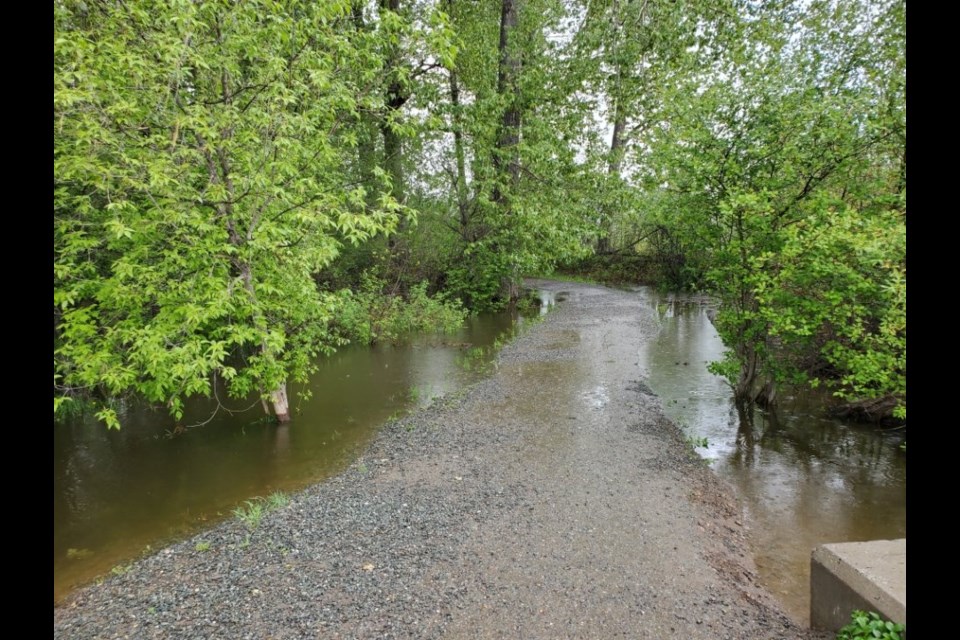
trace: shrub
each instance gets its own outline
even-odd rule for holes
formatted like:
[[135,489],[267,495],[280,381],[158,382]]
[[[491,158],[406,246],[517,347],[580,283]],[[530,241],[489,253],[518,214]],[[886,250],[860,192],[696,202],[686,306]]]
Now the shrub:
[[891,621],[882,619],[877,613],[855,610],[851,615],[851,622],[838,631],[836,640],[901,640],[905,631],[905,626]]

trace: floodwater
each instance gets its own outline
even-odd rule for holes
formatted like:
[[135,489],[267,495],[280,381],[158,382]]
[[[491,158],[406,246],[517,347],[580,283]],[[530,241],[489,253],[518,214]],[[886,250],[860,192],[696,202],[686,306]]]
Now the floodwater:
[[[255,496],[299,489],[338,472],[357,457],[389,417],[422,406],[477,379],[493,354],[489,346],[522,319],[514,313],[472,318],[458,335],[425,337],[409,345],[346,348],[323,361],[308,385],[314,397],[300,406],[291,394],[296,419],[288,427],[265,424],[259,404],[245,413],[220,412],[207,424],[175,434],[168,414],[131,406],[122,417],[125,427],[112,433],[93,420],[76,420],[54,425],[54,602],[61,600],[73,587],[122,567],[145,550],[188,535],[231,514],[232,509]],[[778,415],[757,412],[750,427],[741,426],[727,384],[707,371],[706,363],[720,358],[724,348],[708,317],[706,302],[640,288],[637,293],[658,317],[661,327],[656,339],[639,346],[640,374],[661,398],[669,416],[684,427],[691,438],[707,445],[696,450],[735,488],[747,508],[760,578],[798,621],[808,620],[809,560],[812,549],[820,543],[906,537],[905,454],[898,449],[903,434],[822,418],[823,397],[805,393],[784,397]],[[209,419],[210,403],[193,403],[183,424]],[[599,406],[608,400],[603,385],[576,400]],[[540,315],[564,297],[542,292]],[[556,331],[557,348],[577,337]],[[545,368],[556,375],[561,362]]]
[[[313,398],[299,405],[291,388],[292,425],[279,426],[265,423],[259,402],[225,402],[232,409],[252,407],[249,411],[231,414],[221,409],[208,423],[176,433],[167,412],[132,406],[121,415],[123,429],[111,432],[93,419],[65,421],[54,426],[54,602],[61,600],[73,587],[122,567],[145,550],[191,534],[227,516],[245,500],[279,491],[294,491],[338,472],[359,456],[377,431],[392,416],[429,404],[434,398],[454,391],[478,378],[494,354],[490,346],[519,320],[516,314],[506,313],[469,318],[461,332],[445,336],[425,336],[405,346],[348,347],[319,362],[319,370],[308,383]],[[200,423],[210,418],[211,402],[189,403],[183,424]],[[542,313],[554,301],[543,301]]]
[[694,442],[708,446],[696,448],[715,471],[735,488],[748,513],[755,560],[761,580],[772,593],[779,596],[787,612],[799,621],[809,620],[809,566],[812,549],[822,543],[906,538],[906,454],[898,448],[906,434],[828,418],[822,414],[826,395],[807,391],[782,396],[776,413],[757,410],[750,425],[739,419],[733,404],[731,391],[724,381],[706,370],[706,362],[721,359],[724,347],[708,316],[709,303],[681,296],[661,295],[644,287],[638,291],[658,314],[661,326],[657,339],[641,346],[640,365],[649,385],[661,397],[668,415],[679,424]]

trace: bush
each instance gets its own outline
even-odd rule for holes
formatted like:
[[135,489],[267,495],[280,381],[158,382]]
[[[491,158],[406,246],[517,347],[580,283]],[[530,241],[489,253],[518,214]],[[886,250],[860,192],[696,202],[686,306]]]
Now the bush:
[[336,329],[341,336],[355,343],[368,344],[379,342],[397,342],[415,333],[422,332],[453,332],[461,327],[467,315],[460,302],[441,293],[431,297],[428,293],[428,283],[424,281],[411,287],[406,296],[387,292],[385,282],[375,277],[365,276],[359,291],[342,290],[343,302]]
[[851,622],[838,631],[836,640],[902,640],[905,630],[904,626],[881,618],[877,613],[855,610],[851,615]]

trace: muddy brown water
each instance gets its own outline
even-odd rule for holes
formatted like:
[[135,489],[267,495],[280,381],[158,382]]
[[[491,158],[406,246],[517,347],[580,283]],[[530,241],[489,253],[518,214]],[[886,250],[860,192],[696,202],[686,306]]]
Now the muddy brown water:
[[[346,348],[324,361],[310,383],[313,399],[299,407],[295,428],[259,424],[257,410],[233,415],[221,412],[207,425],[173,435],[166,413],[130,407],[122,431],[109,432],[96,422],[78,420],[54,425],[54,599],[56,603],[79,584],[121,568],[140,553],[189,534],[231,514],[233,508],[251,498],[279,490],[292,491],[335,474],[358,457],[382,424],[394,415],[429,403],[433,398],[452,392],[483,375],[495,340],[511,330],[520,317],[512,313],[473,318],[457,336],[424,338],[404,347]],[[757,413],[751,428],[741,427],[725,384],[706,370],[706,362],[720,358],[723,347],[708,317],[709,304],[699,299],[660,294],[644,287],[635,291],[659,318],[660,329],[655,339],[641,344],[636,360],[642,380],[659,395],[668,414],[694,439],[706,438],[707,446],[697,450],[736,489],[748,512],[758,570],[768,589],[781,598],[787,611],[801,622],[807,618],[810,551],[817,543],[905,537],[905,456],[898,448],[900,436],[821,417],[822,398],[810,394],[785,397],[778,415]],[[609,400],[601,379],[589,390],[558,401],[600,406]],[[578,339],[576,332],[555,331],[543,349],[559,349]],[[558,376],[564,363],[552,363],[541,372],[525,366],[524,375]],[[545,291],[541,314],[565,296]],[[206,418],[206,406],[189,407],[197,422]],[[528,411],[539,411],[533,398]]]
[[656,340],[642,346],[640,356],[641,369],[653,391],[661,397],[667,414],[701,445],[705,437],[707,446],[696,449],[722,477],[734,486],[749,515],[756,567],[767,589],[780,598],[787,612],[800,622],[809,618],[809,565],[812,548],[822,543],[902,538],[906,536],[906,455],[899,447],[905,434],[828,418],[822,414],[827,398],[824,393],[796,392],[783,395],[776,413],[756,411],[752,426],[743,425],[736,413],[728,385],[708,371],[705,363],[722,358],[724,347],[709,318],[710,304],[702,299],[673,295],[662,295],[643,287],[638,292],[658,314],[661,328]]
[[[109,431],[92,419],[66,421],[54,426],[54,603],[59,601],[77,586],[112,571],[120,571],[133,558],[168,541],[182,538],[229,515],[247,500],[277,491],[292,491],[335,474],[352,462],[384,423],[394,416],[430,403],[433,398],[452,392],[480,377],[494,355],[492,344],[522,320],[515,312],[471,317],[459,333],[443,336],[424,336],[404,346],[347,347],[321,362],[309,385],[313,398],[301,404],[292,399],[296,426],[265,425],[258,402],[226,402],[232,408],[255,405],[250,411],[232,414],[221,410],[209,423],[174,434],[172,420],[166,412],[131,406],[121,413],[122,430]],[[209,402],[190,402],[182,424],[198,423],[209,419]],[[553,303],[545,300],[542,313]]]

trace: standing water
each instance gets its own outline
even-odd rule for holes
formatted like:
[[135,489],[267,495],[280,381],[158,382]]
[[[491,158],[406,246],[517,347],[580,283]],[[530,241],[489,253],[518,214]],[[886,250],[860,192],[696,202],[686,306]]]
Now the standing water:
[[733,485],[749,514],[758,572],[766,587],[781,599],[787,611],[800,622],[809,619],[809,558],[815,546],[823,543],[902,538],[906,536],[906,455],[899,449],[903,432],[887,431],[824,417],[827,395],[808,391],[781,398],[776,413],[757,410],[751,424],[744,424],[737,415],[729,386],[719,377],[707,372],[706,363],[721,359],[724,347],[708,316],[709,304],[689,298],[658,294],[645,288],[639,290],[659,316],[661,329],[656,339],[641,346],[640,367],[651,388],[661,397],[668,416],[679,424],[696,444],[707,444],[697,449],[721,477]]
[[[168,413],[143,407],[129,407],[121,414],[122,430],[110,431],[92,419],[66,421],[54,426],[54,603],[62,599],[75,586],[111,571],[119,571],[140,553],[165,542],[188,535],[224,517],[245,500],[279,491],[295,490],[333,475],[350,464],[390,417],[428,403],[477,379],[485,359],[493,357],[489,346],[515,323],[516,316],[505,313],[470,318],[459,334],[425,337],[405,346],[348,347],[319,362],[319,369],[307,384],[313,398],[299,406],[293,399],[294,422],[279,427],[263,420],[259,402],[224,402],[232,409],[254,407],[244,412],[219,411],[206,425],[176,430]],[[210,416],[211,402],[190,402],[182,424],[205,422]]]
[[[255,496],[298,489],[336,473],[352,462],[391,416],[423,405],[476,379],[487,347],[512,326],[517,316],[505,314],[471,319],[460,334],[446,338],[425,338],[410,345],[347,348],[324,360],[308,385],[314,397],[299,407],[293,425],[266,425],[256,409],[235,415],[222,410],[206,425],[174,433],[168,413],[130,407],[123,416],[123,430],[111,432],[90,419],[65,422],[54,427],[54,601],[59,601],[76,585],[123,567],[144,550],[190,534],[230,514],[234,507]],[[784,398],[777,414],[757,412],[750,427],[740,425],[727,384],[706,370],[706,363],[721,358],[724,349],[701,300],[661,295],[643,287],[639,292],[659,318],[661,329],[656,338],[639,346],[640,372],[662,400],[668,415],[705,447],[697,448],[719,475],[735,487],[750,516],[756,563],[762,580],[797,620],[807,620],[809,603],[809,560],[812,549],[820,543],[906,537],[905,456],[898,448],[900,436],[821,417],[824,397],[806,393]],[[209,404],[191,404],[185,424],[208,419]],[[559,299],[544,291],[541,314]]]

